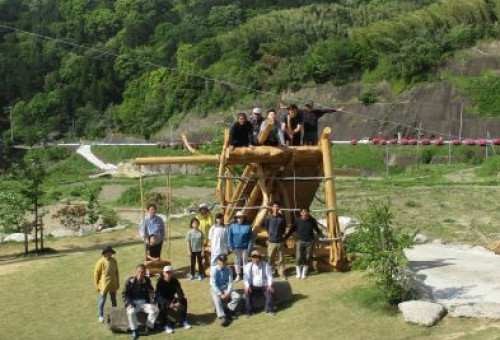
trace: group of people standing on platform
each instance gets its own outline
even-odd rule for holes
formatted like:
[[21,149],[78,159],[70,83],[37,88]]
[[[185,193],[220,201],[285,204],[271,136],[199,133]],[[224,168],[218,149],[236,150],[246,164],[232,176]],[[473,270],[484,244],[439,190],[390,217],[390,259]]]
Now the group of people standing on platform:
[[[210,250],[210,294],[222,326],[227,326],[236,315],[241,296],[234,288],[233,283],[243,280],[245,305],[244,314],[248,317],[253,313],[253,300],[256,294],[263,294],[266,300],[265,311],[267,315],[274,316],[276,312],[273,284],[275,269],[282,280],[286,280],[284,254],[286,241],[294,232],[296,241],[296,278],[306,279],[311,259],[315,233],[324,238],[315,218],[311,217],[307,208],[301,209],[300,216],[287,232],[285,218],[282,214],[280,202],[273,202],[270,212],[263,223],[268,234],[267,247],[267,255],[269,262],[263,260],[261,251],[254,249],[254,234],[242,211],[236,212],[234,222],[224,225],[224,216],[218,212],[213,220],[210,211],[205,204],[200,205],[198,215],[190,221],[190,228],[186,236],[187,251],[190,261],[190,280],[195,279],[195,269],[198,268],[198,279],[203,281],[204,275],[202,262],[205,255],[205,250]],[[139,338],[137,312],[142,311],[148,315],[146,327],[153,329],[157,319],[167,334],[174,333],[174,324],[168,316],[173,313],[178,323],[185,329],[192,328],[187,319],[187,300],[178,279],[174,275],[173,265],[165,265],[154,290],[145,265],[141,263],[137,266],[135,275],[126,279],[122,294],[133,339]],[[108,245],[102,251],[102,257],[96,264],[94,270],[94,283],[99,294],[98,311],[99,322],[104,322],[104,305],[109,293],[113,307],[117,306],[116,295],[119,288],[118,264],[114,256],[115,250]],[[146,245],[146,263],[160,260],[162,246],[165,236],[165,227],[162,218],[156,214],[156,206],[151,204],[146,208],[149,216],[145,219],[141,233]],[[234,273],[228,265],[228,256],[232,252],[234,256]]]
[[[306,101],[302,109],[293,103],[288,106],[281,104],[281,108],[286,111],[281,120],[277,119],[277,111],[274,109],[269,109],[264,116],[261,108],[253,108],[250,119],[244,112],[237,114],[237,121],[231,126],[230,133],[229,148],[232,149],[239,147],[248,147],[252,148],[257,145],[280,146],[318,145],[318,121],[325,113],[343,112],[345,107],[333,108],[316,108],[313,101]],[[271,131],[263,141],[259,142],[268,122],[273,125]]]

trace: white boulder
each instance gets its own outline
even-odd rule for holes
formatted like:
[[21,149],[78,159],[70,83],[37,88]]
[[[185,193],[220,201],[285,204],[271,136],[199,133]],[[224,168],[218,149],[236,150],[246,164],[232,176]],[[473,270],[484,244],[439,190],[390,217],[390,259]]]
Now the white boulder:
[[[10,241],[15,242],[24,242],[24,233],[12,233],[4,238],[5,243],[6,242]],[[29,241],[33,240],[33,236],[32,235],[28,235],[28,239]]]
[[433,326],[437,322],[442,319],[446,312],[445,308],[440,304],[422,301],[407,301],[399,304],[398,307],[402,313],[405,320],[412,323],[425,326]]

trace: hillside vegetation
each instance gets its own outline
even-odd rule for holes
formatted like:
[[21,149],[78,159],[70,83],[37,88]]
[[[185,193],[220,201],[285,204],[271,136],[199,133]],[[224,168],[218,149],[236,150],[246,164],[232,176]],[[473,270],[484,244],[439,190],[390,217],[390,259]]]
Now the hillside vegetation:
[[[263,105],[275,105],[282,91],[296,90],[306,85],[328,83],[340,85],[359,79],[371,83],[386,80],[400,82],[404,87],[433,78],[438,67],[458,50],[472,46],[480,39],[496,39],[499,34],[500,4],[498,0],[357,0],[319,1],[302,0],[282,1],[257,0],[247,1],[208,0],[0,0],[0,106],[12,108],[16,141],[30,143],[50,139],[87,137],[98,138],[117,132],[149,138],[174,117],[186,114],[204,116],[210,111],[228,109],[241,101],[258,98]],[[9,113],[6,109],[0,117],[0,129],[6,133],[9,128]],[[483,98],[476,85],[473,89],[475,98]]]

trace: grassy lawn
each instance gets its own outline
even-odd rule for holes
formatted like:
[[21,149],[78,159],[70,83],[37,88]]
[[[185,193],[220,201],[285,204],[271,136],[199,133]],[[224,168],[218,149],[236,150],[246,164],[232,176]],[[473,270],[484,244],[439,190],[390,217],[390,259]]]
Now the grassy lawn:
[[[256,328],[260,338],[282,337],[292,339],[314,338],[355,339],[407,339],[411,338],[448,339],[494,339],[497,335],[497,325],[492,321],[477,319],[458,319],[446,318],[433,328],[415,326],[405,323],[401,315],[380,302],[378,293],[360,272],[312,274],[306,281],[290,279],[293,291],[293,301],[279,310],[276,318],[270,318],[260,312],[249,319],[240,318],[227,328],[222,328],[216,320],[208,291],[208,279],[201,282],[185,280],[188,262],[183,239],[186,229],[183,221],[174,224],[171,252],[173,261],[189,301],[190,320],[195,327],[191,331],[178,330],[174,336],[179,339],[255,339]],[[93,266],[99,257],[102,245],[111,243],[116,248],[122,282],[133,273],[135,264],[141,259],[143,252],[142,244],[135,238],[135,230],[129,229],[122,231],[79,238],[49,241],[48,246],[61,251],[55,255],[24,260],[7,258],[5,252],[11,253],[20,246],[10,244],[0,246],[0,290],[5,293],[0,295],[0,300],[3,310],[0,320],[0,338],[33,339],[114,339],[127,337],[112,334],[105,326],[97,323],[96,309],[97,297],[92,285]],[[156,334],[149,338],[164,338],[165,334]]]

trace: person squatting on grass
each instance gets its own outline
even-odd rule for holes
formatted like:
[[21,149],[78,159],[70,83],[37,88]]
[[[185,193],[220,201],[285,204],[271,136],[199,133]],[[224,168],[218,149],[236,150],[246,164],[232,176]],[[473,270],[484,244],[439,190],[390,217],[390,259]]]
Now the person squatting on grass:
[[215,217],[215,224],[210,228],[208,238],[210,242],[210,246],[211,256],[210,265],[212,266],[217,265],[217,259],[220,254],[227,254],[229,250],[228,245],[228,228],[224,224],[224,219],[223,214],[219,213]]
[[157,209],[156,204],[148,204],[147,209],[149,216],[145,218],[144,223],[140,223],[139,229],[142,237],[146,245],[146,252],[149,243],[149,239],[150,235],[156,235],[157,239],[157,243],[159,248],[159,253],[161,254],[162,247],[165,234],[165,228],[163,219],[160,216],[156,215]]
[[235,262],[234,264],[236,273],[236,282],[241,280],[241,272],[244,266],[248,261],[248,255],[251,250],[253,246],[253,237],[252,230],[249,224],[245,222],[245,218],[242,211],[238,211],[235,216],[236,222],[231,224],[229,227],[229,231],[228,240],[230,250],[234,252]]
[[314,242],[314,231],[322,238],[324,237],[318,226],[317,221],[312,217],[310,215],[308,208],[302,208],[300,212],[300,218],[296,220],[293,225],[285,236],[285,240],[295,232],[297,241],[296,246],[296,277],[304,279],[306,278],[311,259]]
[[158,239],[156,235],[154,234],[153,234],[149,236],[149,242],[146,247],[146,263],[149,263],[153,261],[159,261],[161,256],[161,244],[158,243]]
[[174,324],[169,319],[169,314],[173,316],[175,320],[177,320],[184,329],[191,329],[192,327],[187,320],[187,310],[188,304],[180,283],[178,279],[174,277],[172,266],[164,266],[162,275],[161,275],[157,283],[155,295],[155,301],[157,302],[160,312],[160,319],[164,327],[165,332],[168,334],[174,333]]
[[98,260],[94,268],[94,283],[97,291],[100,295],[98,305],[98,322],[104,322],[104,314],[103,312],[108,293],[110,294],[112,307],[117,307],[116,293],[119,288],[119,274],[117,260],[112,256],[116,253],[111,246],[105,246],[102,251],[102,258]]
[[126,307],[129,324],[132,333],[131,336],[134,340],[139,337],[137,315],[138,311],[143,311],[148,314],[146,325],[147,329],[154,329],[154,324],[159,312],[158,307],[151,303],[154,301],[153,297],[154,293],[150,278],[145,276],[146,268],[144,264],[139,264],[136,268],[136,272],[135,276],[129,277],[125,283],[125,287],[122,292],[122,298]]
[[266,299],[265,308],[266,315],[273,316],[275,315],[273,279],[271,268],[267,262],[261,260],[261,252],[255,249],[251,254],[251,261],[244,266],[244,285],[245,307],[245,316],[250,317],[253,311],[253,305],[252,301],[254,296],[259,293],[264,295]]
[[[241,297],[237,292],[233,291],[232,282],[232,275],[231,271],[227,265],[227,254],[221,254],[218,258],[218,262],[216,266],[211,266],[210,285],[210,292],[216,309],[217,317],[222,320],[221,326],[225,327],[230,324],[231,317],[235,317],[235,310],[239,303]],[[227,312],[224,308],[224,304],[227,304]]]
[[198,269],[198,280],[203,280],[203,269],[202,260],[204,256],[204,247],[203,245],[205,237],[204,233],[199,229],[200,222],[197,218],[193,218],[190,222],[190,226],[191,230],[189,230],[186,237],[187,251],[190,258],[190,280],[194,280],[195,276],[195,267],[197,261]]
[[267,253],[271,267],[271,271],[274,275],[275,263],[277,262],[280,278],[286,280],[285,271],[284,248],[284,238],[286,231],[286,222],[285,218],[281,213],[280,209],[281,207],[278,201],[272,203],[271,214],[267,214],[264,225],[268,233]]

